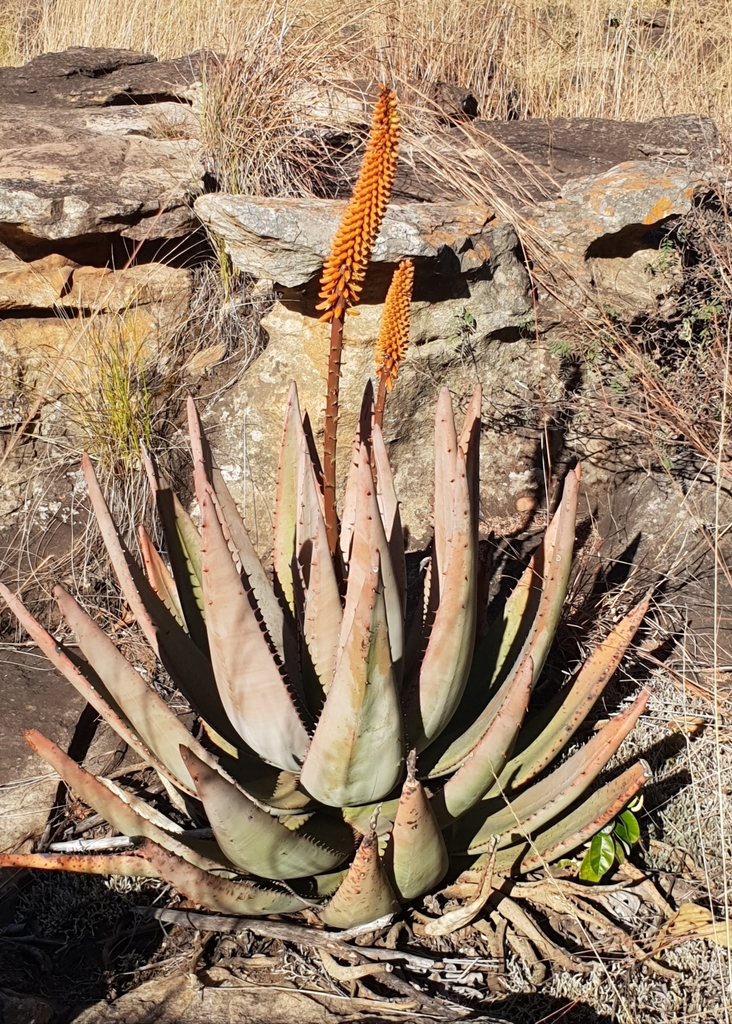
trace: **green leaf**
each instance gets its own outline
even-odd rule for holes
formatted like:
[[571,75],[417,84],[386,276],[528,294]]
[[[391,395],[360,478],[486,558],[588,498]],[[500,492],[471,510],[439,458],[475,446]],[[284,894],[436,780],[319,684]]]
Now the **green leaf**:
[[615,825],[615,832],[618,838],[630,847],[636,844],[640,838],[640,826],[635,816],[631,810],[625,809],[619,816]]
[[589,867],[598,881],[609,871],[615,860],[615,846],[612,838],[603,831],[593,837],[587,856]]

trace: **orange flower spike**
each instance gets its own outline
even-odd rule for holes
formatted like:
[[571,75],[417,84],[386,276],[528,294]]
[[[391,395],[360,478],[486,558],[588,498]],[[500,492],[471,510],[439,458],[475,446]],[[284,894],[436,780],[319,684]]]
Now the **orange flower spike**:
[[405,357],[408,344],[414,273],[414,266],[412,260],[403,260],[395,272],[386,297],[379,335],[376,347],[376,372],[386,388],[390,391],[398,375],[398,370]]
[[320,283],[321,290],[319,296],[323,301],[315,307],[324,311],[321,320],[329,320],[357,302],[366,270],[389,200],[396,172],[399,125],[396,94],[387,87],[382,87],[374,112],[368,143],[359,175],[350,201],[335,237],[330,254],[324,265]]

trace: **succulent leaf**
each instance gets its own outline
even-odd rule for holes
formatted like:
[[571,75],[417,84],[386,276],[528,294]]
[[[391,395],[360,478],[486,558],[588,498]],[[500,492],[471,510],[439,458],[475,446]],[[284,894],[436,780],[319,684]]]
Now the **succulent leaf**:
[[512,749],[524,718],[532,686],[533,668],[531,657],[527,656],[518,670],[510,688],[504,692],[486,731],[458,770],[451,777],[433,799],[432,804],[441,827],[446,827],[453,821],[459,818],[475,805],[494,784]]
[[449,858],[443,835],[434,813],[433,807],[415,773],[414,751],[408,760],[408,774],[403,786],[392,830],[384,855],[384,866],[394,891],[401,900],[408,901],[428,892],[444,878],[449,865]]
[[556,769],[539,782],[511,797],[508,806],[504,806],[488,816],[470,843],[471,851],[479,849],[497,835],[504,837],[498,845],[510,845],[512,835],[537,831],[564,811],[589,788],[635,725],[646,706],[651,690],[645,689],[629,707],[608,722],[586,743]]
[[218,518],[210,490],[202,494],[202,559],[204,596],[206,603],[206,620],[213,670],[221,699],[230,720],[243,740],[267,762],[287,771],[297,772],[308,745],[308,735],[293,698],[293,694],[272,654],[267,638],[232,558]]
[[[345,825],[340,835],[341,849],[329,849],[297,831],[291,830],[258,806],[232,782],[206,764],[189,750],[181,749],[219,845],[230,862],[246,872],[275,879],[300,878],[334,870],[346,859],[352,847],[352,834]],[[316,825],[310,822],[311,834]],[[329,838],[334,835],[332,829],[328,834]]]
[[372,434],[372,452],[377,499],[387,541],[401,603],[402,619],[406,613],[406,567],[404,545],[404,538],[395,486],[381,427],[374,423]]
[[[105,634],[62,587],[55,586],[54,596],[66,621],[75,634],[82,652],[147,748],[153,751],[188,793],[195,794],[195,787],[179,752],[180,745],[193,739],[183,723],[126,659]],[[201,756],[207,756],[201,747]]]
[[14,868],[32,870],[45,870],[98,875],[116,875],[137,878],[159,878],[158,868],[148,860],[135,854],[78,854],[46,853],[44,854],[0,854],[0,868]]
[[151,588],[142,571],[122,541],[105,501],[89,458],[85,453],[82,457],[82,466],[90,498],[106,548],[124,595],[146,638],[175,683],[203,720],[228,742],[236,746],[240,739],[227,717],[217,691],[209,660],[180,626]]
[[175,581],[161,557],[155,548],[143,524],[138,527],[139,543],[147,578],[156,594],[181,627],[187,631],[187,627],[183,614]]
[[455,459],[454,478],[451,484],[452,498],[451,534],[446,542],[447,563],[442,581],[440,598],[416,685],[412,689],[406,711],[407,734],[411,745],[420,751],[434,741],[448,725],[463,695],[467,681],[474,649],[476,621],[477,579],[476,562],[477,546],[466,471],[466,458],[460,448]]
[[521,746],[504,770],[499,781],[504,790],[517,789],[538,775],[564,748],[578,729],[614,674],[647,612],[650,602],[649,593],[614,629],[592,653],[583,665],[568,690],[560,694],[543,713],[538,714],[535,721],[529,721],[524,731],[525,735]]
[[0,582],[0,594],[20,623],[35,642],[41,651],[82,696],[126,743],[154,767],[159,774],[177,787],[181,784],[156,755],[146,747],[127,722],[121,709],[94,670],[53,638],[35,619],[5,585]]
[[136,854],[154,867],[155,875],[172,885],[189,899],[218,913],[257,916],[294,912],[304,909],[306,904],[292,892],[270,889],[245,880],[231,880],[206,872],[148,840],[144,840],[138,847]]
[[[307,792],[324,804],[338,807],[368,803],[387,797],[399,780],[403,759],[403,734],[398,695],[390,653],[387,618],[378,551],[372,550],[369,574],[364,576],[360,593],[357,598],[350,579],[342,630],[349,630],[342,638],[334,678],[301,771],[301,783]],[[354,545],[354,562],[358,545]],[[349,615],[349,603],[354,610]]]
[[32,749],[57,771],[74,793],[97,812],[119,832],[130,837],[142,836],[152,840],[172,852],[205,870],[220,870],[227,861],[219,862],[201,856],[182,841],[179,835],[171,834],[135,809],[133,797],[125,799],[121,793],[110,787],[107,781],[102,781],[86,771],[56,745],[36,730],[26,730],[25,737]]
[[[619,776],[599,789],[558,822],[535,835],[530,843],[525,842],[498,850],[495,859],[495,870],[503,875],[515,872],[526,873],[567,855],[583,844],[615,817],[651,777],[650,766],[644,761],[639,761]],[[479,867],[488,855],[484,853],[474,866]]]
[[296,534],[297,530],[300,453],[304,438],[296,384],[291,382],[288,394],[276,484],[273,551],[273,569],[275,585],[281,594],[292,616],[296,615],[295,596],[293,586],[293,569],[296,551]]
[[299,510],[296,542],[298,562],[301,568],[304,588],[304,606],[302,612],[302,629],[314,671],[325,694],[329,691],[334,674],[342,617],[342,609],[339,585],[328,545],[325,521],[322,509],[322,500],[304,436],[301,444],[299,464]]
[[398,911],[399,907],[379,857],[378,840],[374,832],[368,832],[361,841],[348,873],[330,901],[319,913],[320,918],[327,926],[339,929],[357,927]]

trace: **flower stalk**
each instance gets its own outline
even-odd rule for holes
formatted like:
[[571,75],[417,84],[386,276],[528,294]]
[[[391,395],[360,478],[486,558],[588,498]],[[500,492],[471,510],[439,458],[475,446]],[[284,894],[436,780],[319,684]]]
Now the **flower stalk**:
[[389,202],[396,172],[399,126],[396,94],[383,85],[374,112],[369,139],[362,165],[353,193],[335,237],[330,255],[325,263],[320,283],[320,303],[315,307],[323,312],[320,319],[331,322],[324,435],[323,482],[326,526],[329,548],[334,554],[337,545],[336,480],[336,445],[344,317],[359,300],[368,263]]

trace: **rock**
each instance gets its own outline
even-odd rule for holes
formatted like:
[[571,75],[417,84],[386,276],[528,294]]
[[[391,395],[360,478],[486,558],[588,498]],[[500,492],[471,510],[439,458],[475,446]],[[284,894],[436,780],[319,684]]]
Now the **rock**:
[[99,312],[124,312],[154,304],[165,307],[170,317],[181,316],[189,305],[192,285],[190,271],[154,263],[135,266],[116,271],[109,268],[81,267],[57,253],[29,263],[0,261],[0,309],[63,309]]
[[437,81],[431,87],[429,93],[429,99],[442,121],[451,124],[474,120],[478,115],[478,104],[474,95],[467,89],[456,84]]
[[604,173],[569,182],[563,187],[560,199],[539,204],[526,211],[526,225],[542,237],[552,249],[574,258],[577,263],[594,257],[609,258],[628,257],[640,249],[658,248],[659,232],[669,218],[689,213],[696,194],[709,187],[709,177],[682,168],[664,167],[657,162],[632,161],[619,164]]
[[204,169],[200,137],[200,118],[191,108],[200,91],[200,57],[158,62],[151,56],[130,51],[81,48],[40,56],[21,68],[0,68],[0,230],[0,243],[27,260],[49,254],[48,242],[72,242],[82,237],[118,234],[136,240],[182,237],[196,230],[197,222],[190,208],[191,197],[202,190]]
[[60,52],[42,54],[22,67],[0,67],[0,93],[4,104],[17,104],[47,107],[64,106],[103,106],[125,103],[138,105],[166,100],[191,103],[199,98],[201,77],[201,54],[195,54],[175,60],[159,61],[152,55],[124,49],[73,47]]
[[[271,280],[288,288],[295,288],[305,284],[320,271],[347,203],[339,200],[257,198],[222,194],[200,196],[195,203],[196,211],[206,226],[223,238],[233,262],[239,269],[256,277]],[[446,250],[452,250],[455,256],[485,244],[489,253],[493,216],[487,208],[470,204],[413,204],[391,205],[388,209],[372,255],[372,263],[396,263],[407,257],[433,259]]]
[[51,665],[37,658],[33,652],[20,648],[16,650],[4,650],[0,662],[0,691],[3,695],[3,715],[0,729],[0,850],[7,852],[24,847],[30,837],[38,837],[44,829],[58,784],[58,777],[46,763],[30,750],[24,739],[23,729],[36,728],[67,749],[85,703],[66,682],[62,681]]
[[679,291],[683,283],[683,272],[678,254],[667,257],[653,250],[641,249],[626,257],[606,258],[593,258],[588,261],[588,266],[597,298],[605,308],[636,313],[656,306],[661,299],[668,295]]
[[[601,174],[624,162],[660,159],[666,167],[706,170],[718,164],[719,132],[711,119],[690,114],[635,122],[593,118],[532,119],[504,121],[476,121],[422,139],[408,139],[402,147],[394,194],[410,200],[448,201],[463,197],[464,181],[476,183],[482,195],[488,189],[508,205],[518,209],[524,205],[558,197],[567,181]],[[356,157],[345,166],[354,179],[359,168]]]
[[23,995],[5,990],[0,990],[0,1019],[3,1024],[50,1024],[55,1014],[54,1007],[49,1001],[34,995]]
[[28,264],[15,260],[0,260],[0,310],[16,309],[41,309],[52,308],[58,304],[66,289],[75,267],[74,262],[56,253]]

